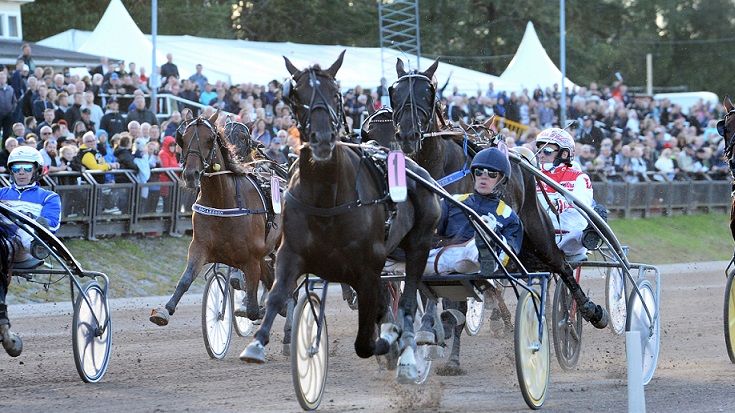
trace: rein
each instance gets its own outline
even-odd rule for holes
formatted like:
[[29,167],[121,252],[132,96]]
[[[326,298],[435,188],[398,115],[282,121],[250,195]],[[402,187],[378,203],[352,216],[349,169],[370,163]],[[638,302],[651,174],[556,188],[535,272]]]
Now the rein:
[[[196,155],[204,167],[198,174],[200,179],[213,164],[216,149],[218,145],[222,145],[214,127],[207,119],[198,118],[186,125],[182,134],[183,136],[191,125],[199,126],[199,125],[203,124],[207,127],[214,138],[214,142],[206,158],[204,156],[201,147],[201,143],[199,137],[198,128],[195,128],[194,133],[194,137],[190,140],[183,158],[182,168],[185,169],[187,161],[191,155]],[[196,143],[196,148],[192,148],[195,141]]]
[[[401,104],[397,106],[393,113],[393,120],[397,125],[401,113],[408,109],[412,110],[410,112],[413,125],[419,133],[419,150],[421,149],[422,143],[425,138],[430,136],[429,134],[438,132],[429,131],[432,127],[434,123],[434,119],[436,112],[436,107],[435,103],[436,95],[434,87],[430,79],[425,75],[418,73],[412,73],[404,75],[397,79],[391,89],[397,84],[403,81],[408,81],[409,87],[409,93]],[[414,85],[415,79],[423,80],[429,83],[431,96],[430,111],[423,107],[415,103],[415,98]],[[425,131],[418,119],[418,112],[423,113],[427,118],[428,124]]]

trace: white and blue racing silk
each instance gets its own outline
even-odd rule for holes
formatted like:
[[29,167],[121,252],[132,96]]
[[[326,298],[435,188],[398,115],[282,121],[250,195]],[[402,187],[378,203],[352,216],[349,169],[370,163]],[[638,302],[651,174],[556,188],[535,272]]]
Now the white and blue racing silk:
[[49,230],[54,233],[59,229],[61,214],[61,200],[59,195],[52,191],[42,188],[37,183],[31,186],[19,188],[13,183],[10,187],[0,188],[0,201],[4,202],[16,211],[23,213],[35,219],[42,215],[48,222]]

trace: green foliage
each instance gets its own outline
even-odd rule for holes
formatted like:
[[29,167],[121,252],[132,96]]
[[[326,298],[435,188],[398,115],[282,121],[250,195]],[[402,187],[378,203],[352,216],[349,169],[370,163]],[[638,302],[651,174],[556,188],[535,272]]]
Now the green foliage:
[[[735,62],[732,50],[735,8],[731,0],[566,0],[567,49],[567,73],[570,78],[581,84],[597,81],[607,84],[611,83],[615,72],[620,71],[629,85],[644,86],[646,79],[645,56],[650,52],[654,57],[654,82],[656,86],[685,86],[692,90],[711,90],[721,95],[732,93],[730,72]],[[159,0],[159,34],[187,34],[206,37],[237,38],[261,41],[280,41],[377,47],[379,40],[376,0],[186,0]],[[559,1],[518,0],[512,2],[497,0],[421,0],[420,5],[421,48],[425,56],[440,56],[442,61],[497,74],[506,68],[522,37],[528,20],[533,22],[543,45],[554,62],[559,62]],[[71,28],[92,30],[104,12],[108,2],[92,0],[38,0],[23,6],[25,39],[38,40]],[[150,0],[124,0],[124,4],[144,32],[150,32]]]

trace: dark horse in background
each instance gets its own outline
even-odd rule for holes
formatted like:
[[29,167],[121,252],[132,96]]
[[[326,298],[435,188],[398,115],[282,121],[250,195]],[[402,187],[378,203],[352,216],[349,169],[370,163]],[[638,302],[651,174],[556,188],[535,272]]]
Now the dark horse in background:
[[[735,178],[735,161],[734,157],[735,153],[735,107],[728,96],[722,101],[726,112],[724,118],[717,123],[717,127],[719,134],[725,139],[725,157],[728,161],[731,172]],[[730,227],[732,236],[735,241],[735,184],[733,184],[732,192],[733,194],[730,221]]]
[[[598,328],[604,328],[607,323],[607,314],[604,308],[590,301],[574,278],[572,267],[566,262],[564,254],[555,243],[554,228],[550,218],[542,209],[536,194],[536,179],[529,173],[524,173],[518,165],[512,162],[512,173],[505,189],[505,198],[522,220],[524,228],[524,239],[520,258],[526,267],[538,271],[549,271],[559,274],[568,287],[579,306],[584,318]],[[399,78],[390,89],[391,104],[394,108],[394,120],[397,131],[396,137],[402,149],[410,154],[422,151],[425,144],[432,141],[423,139],[436,127],[435,88],[431,79],[436,68],[436,63],[424,72],[416,72],[406,73],[399,58],[396,68]],[[458,365],[459,342],[455,336],[450,363]],[[433,162],[442,163],[440,159],[418,157],[424,162]],[[440,169],[434,165],[424,165],[429,171]],[[465,191],[472,192],[472,187]]]
[[6,298],[12,275],[12,263],[15,251],[14,233],[15,235],[14,225],[8,222],[0,216],[0,342],[7,353],[12,357],[18,357],[22,351],[22,342],[21,338],[10,330],[11,325],[8,317],[7,310]]
[[[160,326],[168,325],[169,316],[174,314],[177,304],[206,263],[221,263],[241,270],[245,276],[245,287],[247,294],[247,317],[253,321],[262,317],[258,306],[257,291],[261,278],[269,290],[273,281],[264,258],[274,252],[280,240],[281,216],[274,214],[269,196],[263,192],[253,172],[245,164],[268,165],[267,160],[258,164],[254,144],[246,127],[241,124],[233,123],[226,126],[228,133],[216,126],[218,111],[208,119],[201,117],[194,119],[188,117],[182,133],[177,133],[177,143],[183,150],[183,176],[186,188],[200,190],[194,207],[202,207],[192,215],[193,235],[188,251],[187,266],[178,283],[174,293],[164,309],[154,309],[149,320]],[[207,213],[207,211],[230,211],[222,214]]]
[[[284,96],[297,117],[302,135],[309,142],[302,150],[298,161],[293,165],[283,213],[283,241],[276,256],[276,282],[267,300],[265,317],[253,341],[239,357],[246,362],[265,363],[265,346],[269,341],[270,331],[275,315],[297,286],[297,281],[303,274],[314,274],[330,282],[346,283],[357,292],[359,324],[355,345],[357,356],[364,358],[387,353],[395,340],[402,353],[398,363],[398,382],[414,382],[417,376],[414,351],[413,317],[417,309],[416,290],[430,250],[430,241],[440,214],[438,198],[426,189],[409,180],[409,198],[406,202],[390,205],[382,176],[378,177],[371,173],[371,159],[362,152],[338,141],[343,118],[342,99],[335,77],[342,63],[344,51],[333,65],[325,70],[316,65],[300,71],[284,56],[291,79],[284,83]],[[380,324],[389,312],[386,294],[381,282],[381,275],[388,253],[399,246],[405,250],[407,257],[407,273],[396,326],[388,324],[381,326],[392,332],[376,338],[376,323]],[[428,178],[428,174],[410,162],[407,167]],[[386,222],[391,214],[395,215],[386,234]]]

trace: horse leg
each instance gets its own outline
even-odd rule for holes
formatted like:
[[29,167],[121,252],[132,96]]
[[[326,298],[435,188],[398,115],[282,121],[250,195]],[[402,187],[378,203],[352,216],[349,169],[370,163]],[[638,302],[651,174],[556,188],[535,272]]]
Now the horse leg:
[[569,289],[577,304],[579,306],[582,317],[589,322],[595,327],[599,329],[603,329],[607,326],[609,317],[606,309],[596,304],[586,296],[574,277],[573,270],[568,264],[564,264],[564,270],[560,272],[560,276]]
[[290,352],[291,334],[293,322],[293,314],[295,309],[296,299],[293,294],[288,300],[287,309],[285,317],[286,319],[284,325],[284,334],[283,343],[282,354],[286,356],[290,356]]
[[263,317],[265,309],[260,309],[257,295],[261,276],[261,265],[260,260],[256,260],[250,259],[244,266],[242,270],[245,278],[245,283],[247,299],[246,314],[247,318],[253,321],[260,319]]
[[461,335],[463,331],[465,322],[464,317],[467,311],[467,301],[459,302],[444,299],[443,303],[445,308],[441,316],[443,326],[447,337],[453,337],[451,352],[448,361],[445,366],[453,371],[451,375],[456,375],[460,368],[460,357]]
[[415,356],[416,344],[413,326],[417,308],[417,299],[418,283],[425,267],[428,256],[429,248],[422,249],[418,248],[414,249],[406,249],[407,262],[406,263],[406,275],[405,279],[404,290],[400,300],[399,317],[399,323],[402,323],[401,334],[399,345],[401,352],[398,363],[397,380],[400,383],[415,383],[418,377],[418,373]]
[[358,309],[358,316],[359,322],[357,336],[354,344],[356,353],[361,358],[367,358],[377,354],[383,354],[387,353],[389,346],[385,339],[377,339],[380,344],[380,353],[376,352],[376,342],[372,342],[375,334],[375,323],[378,318],[379,308],[382,312],[383,308],[379,306],[381,301],[379,291],[371,281],[370,283],[364,283],[356,288],[357,299],[361,304]]
[[256,332],[252,341],[239,356],[241,360],[251,363],[265,363],[265,346],[269,343],[270,333],[275,317],[280,311],[293,292],[296,287],[295,282],[297,278],[301,273],[301,266],[300,257],[297,256],[284,245],[277,254],[276,279],[273,289],[269,293],[266,303],[266,310],[262,321],[260,327]]
[[22,342],[21,338],[10,330],[10,324],[7,312],[6,297],[10,280],[10,276],[0,275],[0,340],[5,351],[12,357],[18,357],[22,351]]
[[149,318],[150,321],[160,326],[164,326],[168,324],[170,316],[173,315],[180,300],[183,295],[190,287],[204,264],[204,256],[195,252],[190,244],[189,253],[189,257],[186,269],[181,276],[174,293],[167,304],[165,306],[165,310],[158,308],[153,309]]

